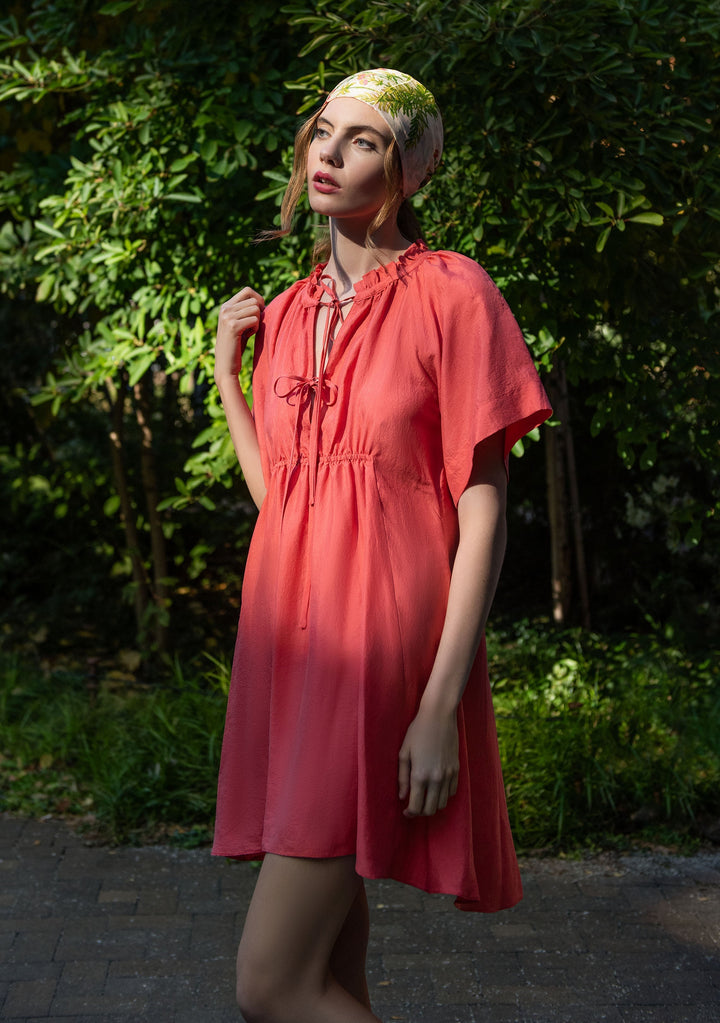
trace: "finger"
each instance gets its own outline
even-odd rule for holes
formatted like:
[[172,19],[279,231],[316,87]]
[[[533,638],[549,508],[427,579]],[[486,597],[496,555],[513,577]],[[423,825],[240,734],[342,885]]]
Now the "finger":
[[408,817],[414,817],[422,814],[425,800],[425,786],[416,779],[411,776],[409,783],[409,796],[407,805],[404,811],[404,815]]
[[264,308],[265,303],[263,298],[260,294],[250,287],[244,287],[229,300],[229,303],[237,303],[249,300],[255,301],[260,304],[260,308]]
[[434,805],[437,797],[437,793],[433,794],[431,790],[432,784],[422,779],[411,776],[410,787],[410,794],[407,807],[405,811],[405,815],[411,817],[428,815],[428,809]]
[[444,809],[447,805],[451,794],[451,780],[447,778],[441,785],[439,791],[437,805],[437,809],[440,810]]
[[441,791],[441,787],[439,783],[432,781],[426,785],[425,796],[422,812],[423,816],[432,816],[439,810],[439,802]]
[[240,311],[233,319],[232,323],[238,331],[242,331],[250,329],[256,330],[259,325],[261,317],[261,311],[255,308]]
[[410,759],[401,748],[399,757],[398,774],[398,794],[400,801],[407,798],[410,786]]
[[245,299],[241,301],[237,301],[237,295],[221,306],[220,315],[222,319],[231,321],[249,316],[260,317],[264,307],[260,302],[255,299]]
[[438,811],[438,798],[440,795],[440,791],[436,785],[430,785],[425,793],[425,800],[422,806],[422,817],[433,817]]
[[251,327],[257,329],[264,309],[264,304],[259,296],[241,299],[236,295],[221,306],[219,313],[219,327],[233,329],[247,329]]
[[223,333],[227,332],[233,336],[238,336],[248,331],[253,332],[257,330],[261,319],[261,311],[254,303],[248,307],[238,307],[234,309],[224,306],[221,312],[219,320],[219,331]]
[[229,307],[228,311],[231,316],[236,316],[245,317],[250,316],[261,317],[264,307],[255,299],[248,299]]

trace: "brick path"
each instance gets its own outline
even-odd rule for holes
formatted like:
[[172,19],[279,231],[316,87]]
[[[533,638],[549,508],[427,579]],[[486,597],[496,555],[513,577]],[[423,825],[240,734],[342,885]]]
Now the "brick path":
[[[603,857],[587,861],[531,860],[522,864],[527,895],[518,908],[491,916],[458,913],[446,897],[428,896],[388,881],[368,884],[373,923],[369,978],[375,1010],[385,1023],[626,1023],[718,1023],[720,1019],[720,853],[706,853],[688,858],[664,856]],[[232,995],[235,948],[254,878],[252,867],[211,859],[207,850],[87,847],[60,822],[28,822],[0,816],[0,1018],[8,1023],[38,1023],[42,1020],[87,1023],[242,1023]]]

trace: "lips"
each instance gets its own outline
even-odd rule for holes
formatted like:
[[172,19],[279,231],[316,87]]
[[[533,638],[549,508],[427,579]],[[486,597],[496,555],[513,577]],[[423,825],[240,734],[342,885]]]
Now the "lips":
[[324,193],[328,193],[336,191],[340,187],[333,177],[326,173],[319,170],[313,177],[313,185],[316,191]]

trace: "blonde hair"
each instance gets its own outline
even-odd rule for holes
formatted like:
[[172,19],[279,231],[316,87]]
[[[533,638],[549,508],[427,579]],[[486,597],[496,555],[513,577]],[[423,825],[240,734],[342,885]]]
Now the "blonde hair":
[[[395,215],[399,231],[411,242],[416,240],[422,235],[415,213],[407,200],[402,197],[403,173],[397,141],[393,137],[384,155],[384,170],[386,186],[386,199],[366,230],[366,243],[369,248],[376,248],[373,236],[387,220]],[[296,208],[305,188],[307,171],[307,158],[310,144],[314,136],[319,111],[303,124],[296,133],[292,173],[281,204],[281,224],[279,229],[262,231],[257,240],[269,240],[285,236],[291,232]],[[328,258],[330,254],[330,240],[327,234],[317,240],[313,252],[313,260],[321,260]]]

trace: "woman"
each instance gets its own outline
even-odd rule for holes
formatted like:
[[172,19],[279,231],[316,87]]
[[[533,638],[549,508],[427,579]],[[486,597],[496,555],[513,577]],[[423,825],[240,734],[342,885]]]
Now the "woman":
[[[368,916],[362,877],[391,877],[430,891],[453,893],[460,908],[493,911],[516,903],[522,892],[507,820],[482,636],[504,554],[506,462],[515,440],[548,417],[550,410],[521,333],[495,286],[475,262],[453,252],[431,252],[419,238],[407,199],[435,172],[442,148],[442,125],[434,100],[422,85],[400,72],[377,68],[345,79],[297,135],[294,173],[282,208],[284,232],[306,181],[312,208],[330,219],[329,261],[270,303],[246,287],[221,308],[216,349],[216,378],[240,464],[260,513],[248,557],[222,758],[214,853],[263,861],[238,954],[238,999],[247,1021],[362,1023],[373,1020],[365,975]],[[256,331],[252,414],[237,383],[243,344]]]

